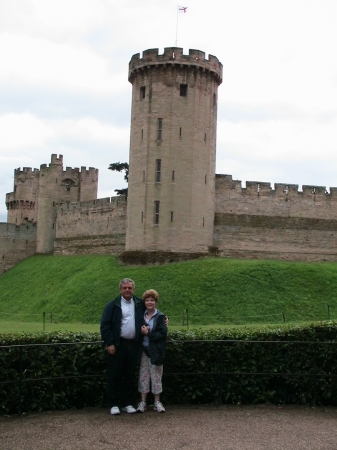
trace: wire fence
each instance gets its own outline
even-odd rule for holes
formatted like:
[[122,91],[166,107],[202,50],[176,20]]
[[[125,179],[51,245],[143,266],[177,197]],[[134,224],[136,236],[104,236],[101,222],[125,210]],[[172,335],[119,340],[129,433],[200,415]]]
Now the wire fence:
[[[188,309],[183,310],[174,315],[169,315],[169,322],[170,326],[176,326],[188,329],[194,326],[228,326],[258,324],[281,324],[295,322],[337,320],[337,308],[327,304],[319,310],[296,310],[296,308],[291,310],[281,311],[277,313],[254,315],[236,314],[238,315],[218,315],[195,314]],[[48,331],[53,324],[53,330],[57,324],[69,324],[73,323],[90,324],[100,324],[101,314],[77,317],[71,312],[62,311],[46,312],[42,312],[38,314],[18,313],[12,313],[0,311],[0,319],[6,322],[37,323],[41,323],[41,331]]]

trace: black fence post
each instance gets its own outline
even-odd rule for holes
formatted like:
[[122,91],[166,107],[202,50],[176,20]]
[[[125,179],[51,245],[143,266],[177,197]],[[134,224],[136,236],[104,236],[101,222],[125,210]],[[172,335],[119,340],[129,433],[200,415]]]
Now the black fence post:
[[47,313],[43,312],[43,331],[45,331],[45,320],[46,314]]
[[223,348],[224,342],[221,342],[220,345],[220,363],[219,367],[220,371],[219,386],[219,390],[218,403],[221,404],[223,403],[223,399],[222,401],[223,395],[222,396],[223,386]]
[[286,322],[284,313],[282,312],[283,319],[284,323]]
[[313,401],[313,406],[316,406],[317,398],[316,399],[317,381],[317,352],[316,350],[317,346],[318,345],[314,344],[314,384]]
[[189,327],[189,320],[188,313],[188,309],[186,309],[186,320],[187,330]]
[[22,361],[23,357],[22,355],[23,351],[23,347],[21,346],[20,345],[19,352],[19,400],[18,411],[18,415],[21,416],[22,392],[23,378]]
[[330,321],[330,308],[329,304],[327,305],[328,311],[328,318]]

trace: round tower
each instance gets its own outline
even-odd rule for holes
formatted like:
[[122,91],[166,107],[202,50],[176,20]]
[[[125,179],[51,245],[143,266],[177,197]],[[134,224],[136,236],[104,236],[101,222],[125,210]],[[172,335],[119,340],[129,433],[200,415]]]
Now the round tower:
[[189,252],[207,252],[213,241],[215,168],[216,150],[217,101],[218,86],[222,83],[222,65],[216,57],[211,55],[205,60],[205,53],[198,50],[189,50],[189,55],[183,55],[183,48],[164,48],[164,55],[158,55],[158,49],[151,49],[143,52],[142,59],[138,53],[132,57],[129,66],[129,80],[133,87],[132,92],[131,132],[130,141],[128,211],[127,217],[126,250]]
[[27,220],[35,223],[37,219],[37,213],[36,209],[37,201],[36,197],[39,174],[39,170],[25,167],[23,169],[19,168],[14,170],[14,191],[6,194],[7,218],[7,222],[19,225],[23,223]]

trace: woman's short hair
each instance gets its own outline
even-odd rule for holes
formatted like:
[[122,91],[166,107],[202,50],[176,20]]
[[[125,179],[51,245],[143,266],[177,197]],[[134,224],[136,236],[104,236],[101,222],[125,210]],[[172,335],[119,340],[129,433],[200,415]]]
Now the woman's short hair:
[[158,302],[159,298],[158,292],[153,289],[151,289],[146,291],[145,291],[142,296],[142,299],[144,303],[146,299],[150,297],[154,298],[155,301]]

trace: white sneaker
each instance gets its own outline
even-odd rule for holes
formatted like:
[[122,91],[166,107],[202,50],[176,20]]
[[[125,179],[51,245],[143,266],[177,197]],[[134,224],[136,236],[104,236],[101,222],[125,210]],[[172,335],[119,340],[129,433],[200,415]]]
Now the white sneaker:
[[122,408],[123,411],[129,413],[127,414],[131,414],[136,413],[136,409],[131,405],[129,405],[127,406]]
[[118,415],[120,414],[120,410],[118,406],[115,406],[111,408],[110,411],[111,415]]
[[146,402],[142,401],[138,404],[137,408],[137,412],[143,413],[147,408],[147,406]]
[[157,411],[159,413],[165,412],[165,409],[163,405],[160,401],[156,401],[155,403],[154,401],[154,411]]

